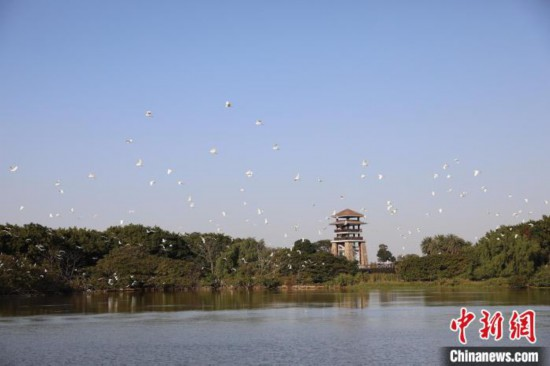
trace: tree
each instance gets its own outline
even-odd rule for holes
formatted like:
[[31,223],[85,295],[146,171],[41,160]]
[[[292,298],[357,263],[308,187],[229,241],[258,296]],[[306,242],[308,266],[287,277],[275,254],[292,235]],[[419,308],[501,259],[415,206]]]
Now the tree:
[[295,241],[293,246],[293,250],[303,252],[301,253],[308,254],[312,254],[316,252],[317,250],[316,246],[309,240],[307,239],[300,239],[296,241]]
[[388,249],[388,246],[385,244],[380,244],[379,247],[379,251],[378,249],[377,255],[379,262],[385,262],[389,261],[394,263],[396,259],[393,255]]
[[312,244],[315,245],[317,249],[315,250],[318,252],[323,252],[330,253],[332,244],[330,240],[326,239],[322,240],[320,240]]
[[422,240],[421,245],[421,250],[424,255],[454,254],[459,254],[465,249],[472,246],[472,244],[457,236],[453,234],[449,234],[447,235],[437,235],[433,237],[427,237]]
[[401,278],[407,281],[430,281],[447,278],[467,277],[472,261],[470,253],[467,251],[457,254],[430,255],[421,257],[414,255],[408,255],[398,262],[396,266],[396,272]]
[[174,259],[150,254],[145,246],[125,245],[114,249],[106,256],[98,261],[94,267],[90,268],[91,276],[83,278],[84,286],[96,289],[123,288],[164,288],[168,287],[179,288],[190,288],[198,284],[201,271],[196,263],[190,261]]
[[189,245],[186,241],[184,236],[180,234],[170,232],[157,227],[147,227],[142,225],[130,224],[129,225],[109,227],[105,232],[108,238],[112,240],[115,246],[130,245],[145,247],[150,254],[177,259],[193,259],[194,256]]
[[203,234],[195,232],[187,235],[185,240],[190,243],[191,248],[195,255],[197,261],[205,271],[209,273],[215,283],[219,280],[216,275],[215,270],[216,261],[224,250],[230,247],[232,240],[231,238],[222,234],[215,234],[213,233]]
[[532,275],[537,269],[537,262],[540,258],[541,248],[540,244],[537,240],[523,236],[517,235],[512,232],[505,230],[499,230],[497,231],[492,231],[479,241],[475,248],[476,267],[474,271],[474,277],[477,279],[483,279],[497,277],[521,276],[528,277]]

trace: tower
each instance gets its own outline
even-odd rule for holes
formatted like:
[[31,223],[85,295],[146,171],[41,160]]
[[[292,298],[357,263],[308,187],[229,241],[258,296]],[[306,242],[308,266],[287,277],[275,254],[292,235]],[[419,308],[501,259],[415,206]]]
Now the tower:
[[366,241],[363,239],[361,225],[366,224],[360,219],[365,216],[350,209],[346,209],[334,215],[335,221],[330,224],[335,226],[335,237],[331,242],[331,253],[336,256],[343,256],[350,261],[357,260],[360,267],[366,267],[368,263],[368,260],[366,248]]

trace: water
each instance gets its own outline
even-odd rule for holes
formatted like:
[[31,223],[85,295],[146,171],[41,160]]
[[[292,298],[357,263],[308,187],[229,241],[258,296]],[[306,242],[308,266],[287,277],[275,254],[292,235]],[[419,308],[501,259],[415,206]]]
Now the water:
[[[84,294],[63,297],[13,298],[0,298],[0,365],[284,365],[436,365],[440,363],[440,347],[459,345],[457,335],[449,330],[450,319],[459,317],[461,305],[481,318],[481,309],[502,312],[507,322],[512,311],[536,310],[538,346],[546,346],[550,339],[550,291],[508,291],[489,292],[478,290],[373,290],[361,293],[316,291],[271,293],[263,292],[134,293]],[[529,346],[526,340],[481,341],[477,335],[480,323],[467,328],[468,345],[501,346]]]

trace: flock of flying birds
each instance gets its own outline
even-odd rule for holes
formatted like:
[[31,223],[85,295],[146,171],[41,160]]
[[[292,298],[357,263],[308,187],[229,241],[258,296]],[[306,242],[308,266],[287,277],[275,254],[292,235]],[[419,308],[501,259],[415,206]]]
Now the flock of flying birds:
[[[432,180],[451,179],[451,164],[444,162],[441,167],[441,171],[433,173]],[[318,231],[319,239],[325,239],[332,236],[332,232],[326,232],[331,216],[327,216],[318,222],[324,221]],[[400,238],[407,239],[423,230],[419,227],[408,229],[403,229],[399,226],[395,228],[400,232]],[[391,200],[387,200],[385,209],[388,214],[392,216],[397,215],[399,211],[395,204]],[[519,209],[511,214],[515,218],[521,218],[525,221],[525,214],[531,215],[533,212],[525,212],[521,209]],[[65,193],[64,191],[61,180],[56,180],[54,184],[60,195]],[[21,168],[17,165],[13,165],[9,167],[9,173],[13,174],[17,174]],[[187,199],[187,203],[190,208],[195,208],[195,202],[190,194]],[[138,158],[135,163],[135,168],[142,168],[144,164],[143,158]],[[251,178],[255,175],[253,170],[249,169],[243,172],[246,178]],[[472,169],[471,174],[473,178],[480,176],[481,172],[479,169]],[[209,149],[209,153],[214,156],[218,154],[218,148],[214,146]],[[369,160],[363,159],[360,164],[361,168],[365,168],[369,167]],[[297,233],[300,229],[300,223],[296,223],[289,228]],[[457,196],[462,199],[469,195],[468,191],[460,191]],[[147,110],[144,115],[148,119],[153,118],[153,111]],[[379,173],[375,175],[377,180],[381,181],[385,179],[385,174]],[[89,172],[87,178],[91,180],[95,180],[97,175],[93,172]],[[298,171],[293,178],[294,183],[302,180]],[[128,138],[124,140],[126,144],[134,144],[134,138]],[[479,190],[485,194],[488,190],[487,186],[481,185]],[[256,212],[259,217],[265,213],[263,209],[257,208]],[[256,126],[263,126],[264,122],[258,118],[255,123]],[[279,144],[273,144],[272,151],[280,151]],[[50,218],[60,217],[60,213],[49,213]],[[232,103],[229,101],[225,101],[225,108],[232,108]],[[267,217],[263,217],[262,221],[264,225],[268,225],[269,221]],[[168,168],[165,174],[170,175],[175,171],[171,168]],[[156,180],[152,179],[147,183],[151,186],[156,185]],[[435,210],[439,214],[443,214],[444,208],[440,207]],[[439,194],[436,190],[431,190],[431,196],[434,197]],[[227,210],[222,210],[220,216],[227,217]],[[363,173],[358,177],[361,179],[367,178],[367,174]],[[453,164],[460,164],[460,160],[456,157]],[[446,193],[455,193],[452,188],[448,188]],[[21,204],[18,210],[23,211],[26,207]],[[125,225],[125,219],[121,219],[118,224]],[[177,180],[177,184],[182,185],[185,183],[181,180]],[[218,226],[216,232],[223,232],[222,228]],[[498,217],[501,215],[499,212],[491,213]],[[529,202],[529,198],[524,198],[525,205]],[[323,183],[323,179],[318,178],[317,183]],[[135,212],[133,210],[128,210],[129,215]],[[544,200],[545,205],[549,204],[549,200]],[[366,213],[367,209],[361,208],[362,212]],[[287,238],[288,234],[284,232],[283,237]],[[70,208],[71,213],[75,212],[74,208]],[[431,212],[426,212],[425,215],[430,216]],[[510,193],[507,198],[513,198]],[[244,192],[244,188],[240,188],[241,192]],[[338,211],[334,210],[332,216]],[[242,202],[245,207],[247,202]],[[343,194],[339,198],[344,199]],[[405,245],[401,248],[405,251]],[[249,222],[251,220],[247,219],[245,221]],[[209,220],[211,224],[214,220]]]

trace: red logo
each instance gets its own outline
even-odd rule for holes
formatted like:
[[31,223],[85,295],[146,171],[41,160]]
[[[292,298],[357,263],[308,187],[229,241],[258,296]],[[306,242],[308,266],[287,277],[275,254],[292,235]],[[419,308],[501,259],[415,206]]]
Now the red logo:
[[[520,313],[514,309],[508,323],[509,327],[509,340],[519,340],[523,338],[527,339],[532,344],[536,343],[535,324],[536,315],[534,310],[527,310]],[[482,309],[480,321],[482,326],[479,330],[480,339],[487,340],[493,337],[495,341],[501,340],[503,336],[503,330],[504,318],[502,312],[496,311],[493,315],[489,311]],[[451,331],[458,332],[458,339],[461,344],[467,344],[466,330],[471,323],[475,320],[476,315],[462,306],[459,318],[451,319],[450,326]]]
[[487,310],[481,310],[482,316],[480,321],[484,326],[479,330],[480,338],[486,340],[491,336],[493,336],[495,341],[502,339],[503,333],[503,314],[499,311],[495,312],[492,317]]
[[527,310],[520,314],[515,310],[512,312],[512,316],[509,322],[510,338],[512,340],[520,339],[524,337],[532,344],[536,342],[535,327],[535,319],[536,315],[533,310]]
[[452,319],[450,325],[450,329],[455,332],[458,331],[459,333],[459,341],[463,344],[467,344],[467,342],[465,330],[475,318],[475,314],[468,312],[466,308],[462,307],[461,310],[461,316],[456,319]]

